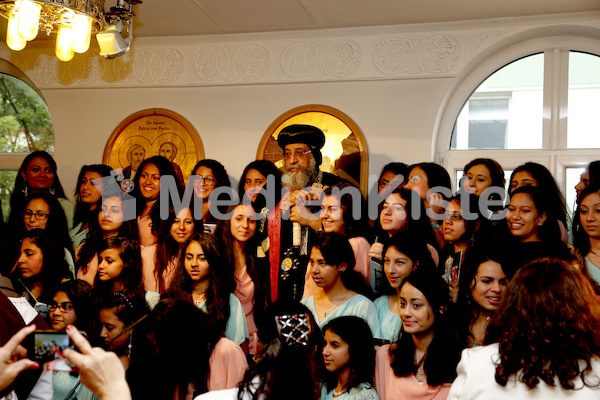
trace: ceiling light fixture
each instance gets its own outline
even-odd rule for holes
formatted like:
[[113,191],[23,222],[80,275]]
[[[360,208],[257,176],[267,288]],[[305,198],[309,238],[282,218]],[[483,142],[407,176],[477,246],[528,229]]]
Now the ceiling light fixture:
[[[56,56],[63,61],[70,61],[75,53],[84,53],[89,49],[91,34],[95,33],[99,43],[101,55],[107,58],[114,58],[126,53],[129,49],[133,35],[133,5],[141,3],[141,0],[117,0],[116,7],[111,7],[109,11],[104,11],[104,0],[0,0],[0,15],[9,19],[6,40],[9,48],[16,51],[22,50],[28,42],[36,38],[39,30],[43,30],[49,35],[53,32],[57,32],[56,47]],[[128,37],[124,39],[121,33],[127,27]]]

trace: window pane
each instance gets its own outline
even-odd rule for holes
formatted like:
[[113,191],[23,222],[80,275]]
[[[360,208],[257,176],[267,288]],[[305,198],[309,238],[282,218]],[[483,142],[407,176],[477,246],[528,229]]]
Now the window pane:
[[0,173],[0,197],[2,213],[3,217],[6,219],[8,218],[10,209],[10,198],[12,191],[14,187],[15,181],[18,171],[1,170]]
[[37,92],[26,83],[10,75],[0,73],[0,152],[19,152],[27,153],[38,150],[45,150],[49,152],[54,152],[54,135],[51,117],[47,105]]
[[567,130],[567,148],[600,148],[600,114],[598,110],[600,103],[600,57],[584,53],[570,52],[569,57],[568,109]]
[[542,145],[543,97],[543,85],[544,55],[540,53],[516,61],[500,69],[485,80],[473,93],[461,111],[454,126],[450,149],[540,149]]

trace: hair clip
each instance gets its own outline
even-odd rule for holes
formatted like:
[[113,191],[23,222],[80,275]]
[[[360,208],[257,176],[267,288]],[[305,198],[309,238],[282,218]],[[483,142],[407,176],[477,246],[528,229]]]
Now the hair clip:
[[116,297],[121,297],[127,305],[131,310],[134,310],[133,304],[131,302],[123,293],[123,292],[114,293],[115,298]]
[[308,346],[309,336],[311,329],[309,318],[306,314],[294,314],[290,315],[275,316],[275,319],[279,336],[287,346],[294,345]]

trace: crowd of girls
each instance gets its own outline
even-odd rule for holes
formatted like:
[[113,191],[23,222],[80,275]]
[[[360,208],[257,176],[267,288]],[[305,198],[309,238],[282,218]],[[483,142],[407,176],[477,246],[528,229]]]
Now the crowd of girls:
[[[303,298],[300,303],[277,302],[270,287],[268,219],[282,196],[280,171],[270,161],[258,160],[247,165],[239,181],[240,203],[216,209],[214,190],[232,185],[224,165],[214,160],[202,160],[190,171],[190,205],[161,204],[161,178],[170,177],[181,200],[185,190],[172,162],[158,155],[144,160],[133,178],[133,191],[125,193],[108,165],[86,165],[80,170],[75,191],[75,206],[66,199],[51,155],[38,151],[27,156],[18,173],[7,222],[3,226],[1,279],[10,278],[3,292],[30,305],[31,311],[14,299],[24,320],[31,320],[32,309],[44,317],[48,328],[73,334],[73,326],[84,332],[89,342],[117,355],[133,398],[212,399],[422,399],[475,398],[550,391],[554,384],[556,393],[600,393],[600,315],[597,297],[600,292],[600,161],[589,164],[577,186],[577,207],[570,218],[554,177],[542,165],[529,162],[513,170],[505,193],[505,172],[495,160],[480,158],[467,163],[458,191],[451,190],[449,173],[436,163],[386,164],[369,198],[381,199],[377,214],[369,219],[364,198],[353,194],[349,182],[322,188],[318,229],[309,245]],[[96,397],[84,384],[88,377],[49,361],[36,381],[19,397],[36,399]],[[273,184],[276,196],[274,205],[267,198]],[[488,363],[494,353],[499,363]]]

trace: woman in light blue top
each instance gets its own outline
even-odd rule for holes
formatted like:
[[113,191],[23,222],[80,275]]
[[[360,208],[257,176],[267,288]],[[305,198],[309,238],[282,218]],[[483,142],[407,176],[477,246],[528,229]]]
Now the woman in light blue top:
[[341,400],[378,400],[378,396],[373,386],[373,379],[375,367],[375,343],[369,327],[363,319],[353,316],[345,316],[331,320],[324,328],[324,335],[325,345],[323,349],[323,355],[329,391],[326,400],[336,399]]
[[331,319],[346,315],[353,315],[365,319],[369,325],[374,337],[380,338],[379,322],[375,307],[371,301],[361,293],[368,294],[369,288],[364,279],[359,273],[353,270],[355,262],[354,254],[348,240],[341,234],[334,232],[320,234],[311,248],[309,266],[311,270],[311,276],[315,283],[320,289],[315,295],[305,298],[301,302],[309,308],[313,314],[319,327],[323,328]]
[[399,232],[384,242],[384,269],[387,279],[388,286],[383,288],[384,294],[375,300],[375,304],[380,324],[381,338],[389,342],[395,342],[398,338],[399,331],[402,325],[399,313],[399,292],[403,282],[413,271],[419,267],[425,266],[435,269],[432,258],[425,241],[414,235],[411,235],[406,232]]
[[167,293],[166,297],[183,299],[191,302],[214,319],[216,325],[220,325],[225,337],[239,345],[248,353],[247,341],[249,336],[244,311],[240,302],[233,294],[235,283],[233,279],[233,267],[224,261],[217,244],[217,240],[212,234],[202,233],[194,233],[182,248],[182,252],[175,275]]

